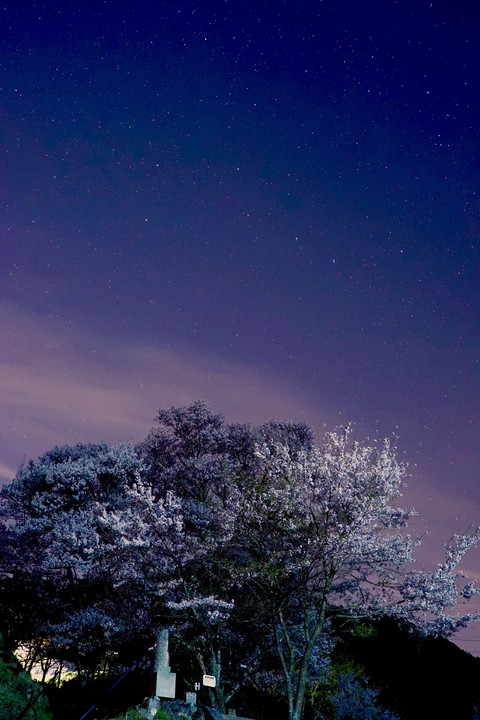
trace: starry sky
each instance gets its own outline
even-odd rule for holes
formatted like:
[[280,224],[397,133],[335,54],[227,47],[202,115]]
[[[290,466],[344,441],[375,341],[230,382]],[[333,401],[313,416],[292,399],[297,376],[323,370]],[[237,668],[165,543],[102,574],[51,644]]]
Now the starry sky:
[[[0,479],[10,481],[19,465],[59,443],[143,440],[159,408],[203,399],[230,421],[302,420],[319,432],[353,420],[360,439],[394,434],[411,471],[405,502],[419,509],[428,552],[440,560],[441,544],[452,533],[480,523],[479,445],[480,269],[479,168],[479,5],[465,0],[274,0],[189,0],[173,2],[5,2],[0,10],[0,369],[1,401]],[[467,570],[480,578],[480,559],[473,557]],[[480,651],[470,638],[469,651]]]

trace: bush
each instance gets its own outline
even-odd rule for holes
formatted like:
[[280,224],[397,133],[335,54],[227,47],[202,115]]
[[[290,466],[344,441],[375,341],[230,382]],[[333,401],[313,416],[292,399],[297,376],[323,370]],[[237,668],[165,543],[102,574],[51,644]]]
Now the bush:
[[130,709],[124,714],[113,720],[145,720],[146,716],[145,712],[138,709]]
[[381,707],[379,703],[379,691],[369,686],[367,682],[361,680],[352,672],[339,676],[337,682],[337,692],[332,698],[332,703],[338,720],[401,720],[398,716],[390,711]]
[[165,709],[161,708],[159,708],[155,716],[155,720],[170,720],[170,716]]
[[20,669],[14,659],[9,660],[0,657],[0,720],[11,720],[17,717],[22,717],[22,720],[51,720],[51,715],[48,709],[48,703],[41,684],[32,680],[29,674]]
[[112,719],[113,720],[143,720],[147,717],[145,711],[140,710],[135,708],[129,710],[125,713]]

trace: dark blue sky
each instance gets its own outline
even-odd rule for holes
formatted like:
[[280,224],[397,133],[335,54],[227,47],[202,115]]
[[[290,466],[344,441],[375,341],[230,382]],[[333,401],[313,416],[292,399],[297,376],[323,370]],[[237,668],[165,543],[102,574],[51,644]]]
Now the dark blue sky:
[[[304,419],[318,431],[352,419],[361,438],[394,433],[413,473],[405,499],[419,507],[424,523],[432,532],[432,553],[436,556],[439,540],[480,521],[479,451],[480,263],[479,176],[479,9],[470,1],[320,0],[316,2],[191,1],[175,3],[54,3],[4,3],[0,23],[0,309],[3,332],[0,369],[3,402],[0,471],[6,481],[20,463],[61,442],[143,439],[159,408],[203,398],[230,420]],[[480,575],[477,559],[469,569]]]

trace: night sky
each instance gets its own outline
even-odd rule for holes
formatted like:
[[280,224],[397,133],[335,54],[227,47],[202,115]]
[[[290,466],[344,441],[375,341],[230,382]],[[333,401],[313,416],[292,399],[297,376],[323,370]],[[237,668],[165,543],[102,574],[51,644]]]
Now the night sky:
[[[192,0],[174,3],[74,2],[20,3],[7,1],[0,12],[0,363],[1,409],[0,477],[10,481],[18,465],[60,443],[143,440],[159,408],[203,399],[230,421],[303,420],[319,432],[353,420],[360,439],[394,434],[412,473],[403,501],[420,509],[420,527],[429,529],[425,553],[439,561],[442,541],[480,522],[479,444],[480,272],[479,173],[480,169],[479,4],[465,0],[327,0],[293,1]],[[480,578],[480,559],[473,555],[467,570]],[[480,653],[471,635],[464,648]]]

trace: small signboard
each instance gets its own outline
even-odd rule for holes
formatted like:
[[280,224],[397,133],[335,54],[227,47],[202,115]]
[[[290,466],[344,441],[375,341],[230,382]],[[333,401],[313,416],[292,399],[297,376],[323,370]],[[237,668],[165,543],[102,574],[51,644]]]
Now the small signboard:
[[207,687],[216,687],[216,680],[215,676],[209,675],[203,675],[203,685]]
[[186,703],[192,706],[196,706],[197,702],[197,697],[196,692],[186,692]]

